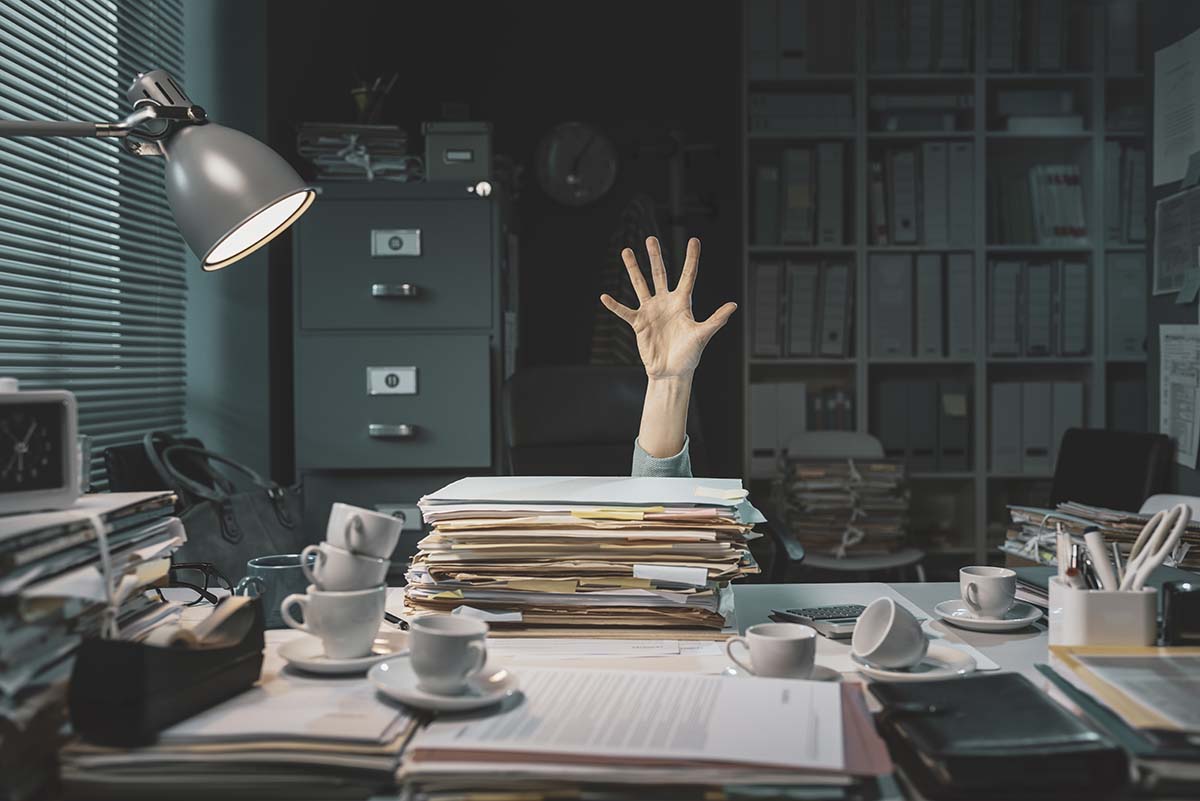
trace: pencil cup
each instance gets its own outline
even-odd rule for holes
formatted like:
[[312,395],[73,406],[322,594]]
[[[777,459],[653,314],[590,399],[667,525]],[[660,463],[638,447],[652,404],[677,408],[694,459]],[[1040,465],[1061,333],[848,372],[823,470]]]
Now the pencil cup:
[[1077,589],[1069,586],[1056,576],[1049,579],[1049,644],[1069,646],[1147,646],[1155,644],[1157,637],[1157,591],[1153,588],[1146,588],[1136,591],[1120,591]]

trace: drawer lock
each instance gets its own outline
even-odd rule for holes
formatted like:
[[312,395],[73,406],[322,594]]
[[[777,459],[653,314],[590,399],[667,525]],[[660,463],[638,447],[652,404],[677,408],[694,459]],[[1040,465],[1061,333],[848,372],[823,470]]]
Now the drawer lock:
[[390,284],[382,283],[373,283],[371,289],[371,293],[374,298],[416,298],[420,293],[419,286],[409,283]]
[[416,434],[416,427],[408,424],[369,424],[368,429],[368,433],[371,438],[380,439],[413,439]]

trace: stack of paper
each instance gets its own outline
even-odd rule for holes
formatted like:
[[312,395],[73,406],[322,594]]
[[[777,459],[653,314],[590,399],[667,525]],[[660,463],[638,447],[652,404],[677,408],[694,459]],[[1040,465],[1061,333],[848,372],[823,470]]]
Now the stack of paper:
[[530,797],[595,798],[707,798],[719,787],[754,785],[762,797],[770,787],[811,788],[816,794],[826,787],[834,797],[892,769],[885,746],[874,730],[858,685],[774,679],[735,681],[720,676],[599,670],[525,669],[520,673],[521,697],[490,716],[438,719],[413,737],[398,778],[411,797],[433,799],[469,797],[485,789],[491,793],[530,793]]
[[784,502],[789,530],[806,548],[816,553],[833,553],[841,556],[886,553],[899,547],[907,527],[909,496],[903,464],[894,461],[842,460],[789,460],[787,473],[780,483],[779,492]]
[[422,499],[419,505],[433,532],[421,541],[408,573],[405,600],[409,611],[449,611],[461,607],[494,623],[566,626],[631,626],[724,628],[732,604],[727,582],[758,570],[747,547],[753,525],[764,518],[747,502],[739,481],[730,479],[550,477],[482,477],[462,479]]
[[101,574],[95,520],[105,526],[113,572],[119,633],[126,638],[143,637],[158,625],[178,617],[179,607],[145,597],[139,590],[165,575],[170,554],[184,542],[183,526],[172,516],[175,498],[171,492],[87,494],[68,510],[14,515],[0,518],[0,776],[0,799],[27,795],[50,774],[65,715],[65,686],[78,645],[85,636],[97,636],[105,622],[106,594]]
[[407,154],[407,133],[400,126],[388,125],[334,123],[303,123],[297,135],[297,151],[300,156],[310,161],[317,170],[317,177],[323,180],[381,180],[406,181],[419,179],[421,175],[420,159]]
[[162,732],[156,745],[127,749],[96,746],[75,740],[61,751],[61,776],[68,795],[80,798],[161,798],[182,792],[190,796],[300,799],[363,798],[391,786],[404,747],[417,723],[403,708],[378,697],[372,685],[360,678],[311,678],[289,671],[267,668],[257,686]]

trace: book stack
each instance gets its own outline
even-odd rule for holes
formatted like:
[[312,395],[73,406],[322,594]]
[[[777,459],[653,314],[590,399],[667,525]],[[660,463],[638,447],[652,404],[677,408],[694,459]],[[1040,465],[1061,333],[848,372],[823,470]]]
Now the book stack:
[[784,500],[788,529],[807,550],[835,555],[839,557],[886,553],[897,549],[903,541],[908,525],[909,493],[905,480],[905,469],[901,462],[878,460],[823,460],[789,459],[786,473],[779,485],[779,496]]
[[1065,260],[1031,261],[997,260],[989,265],[988,303],[989,319],[989,355],[996,357],[1019,357],[1084,356],[1090,352],[1091,304],[1090,266],[1084,261]]
[[1090,242],[1087,209],[1082,189],[1080,167],[1075,164],[1040,164],[1029,167],[1024,178],[1017,174],[991,183],[991,196],[989,200],[989,223],[992,241],[1002,244],[1035,244],[1055,246],[1084,246]]
[[419,179],[422,175],[421,160],[407,153],[407,134],[400,126],[345,123],[302,123],[297,136],[297,153],[315,167],[317,179],[327,181],[384,180],[404,182]]
[[927,131],[931,132],[964,130],[971,128],[974,105],[974,96],[970,94],[939,93],[928,94],[872,93],[868,106],[871,113],[871,125],[873,130],[891,132]]
[[722,629],[733,604],[728,582],[759,570],[746,546],[754,524],[765,520],[746,500],[740,481],[732,479],[549,477],[480,477],[463,479],[421,499],[419,506],[432,532],[422,540],[408,570],[404,601],[409,612],[452,611],[479,616],[496,625],[518,624],[524,627],[666,627]]
[[85,638],[114,633],[108,616],[95,523],[105,526],[117,607],[115,619],[117,637],[138,640],[160,625],[178,618],[179,606],[148,598],[141,589],[166,575],[170,555],[185,541],[181,523],[173,517],[174,495],[170,493],[115,493],[83,496],[70,510],[22,514],[0,518],[0,776],[0,800],[30,797],[51,774],[66,717],[65,690],[79,643]]
[[821,262],[781,262],[765,261],[751,265],[752,299],[752,352],[755,357],[798,357],[843,358],[852,354],[853,310],[853,273],[849,260],[829,259]]
[[1110,140],[1105,142],[1105,175],[1114,177],[1120,190],[1105,193],[1105,239],[1108,244],[1136,244],[1145,243],[1147,234],[1146,173],[1146,157],[1144,148]]
[[930,141],[915,147],[895,147],[886,149],[868,167],[868,210],[872,243],[878,245],[921,245],[971,248],[974,244],[974,143],[961,141]]
[[1039,135],[1051,133],[1067,133],[1082,132],[1085,128],[1083,115],[1076,108],[1075,91],[1068,89],[1000,89],[995,93],[993,113],[996,122],[1006,131]]

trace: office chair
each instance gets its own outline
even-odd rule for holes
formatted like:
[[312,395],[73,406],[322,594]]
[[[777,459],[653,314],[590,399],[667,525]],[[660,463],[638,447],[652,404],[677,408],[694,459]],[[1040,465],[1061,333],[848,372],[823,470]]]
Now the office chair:
[[1171,457],[1171,442],[1165,434],[1129,432],[1095,429],[1071,428],[1065,432],[1059,446],[1051,490],[1050,506],[1069,501],[1136,513],[1150,496],[1166,492],[1169,484]]
[[[630,475],[633,445],[639,426],[647,379],[642,368],[619,365],[565,365],[522,368],[505,384],[502,405],[508,469],[513,475]],[[772,515],[764,510],[769,522],[764,528],[768,536],[752,543],[752,551],[762,570],[757,581],[775,581],[783,561],[775,556],[782,551],[779,531],[772,528]],[[695,476],[707,475],[708,460],[695,399],[689,406],[687,429],[690,457]]]
[[[845,582],[852,577],[862,580],[884,576],[890,573],[903,573],[911,568],[919,582],[925,580],[923,565],[924,551],[911,547],[904,547],[890,553],[883,554],[839,557],[807,550],[803,566],[805,573],[826,573],[835,575],[822,577]],[[850,431],[818,431],[794,435],[788,440],[787,457],[795,460],[850,459],[883,460],[885,456],[881,442],[875,437],[868,434]]]

